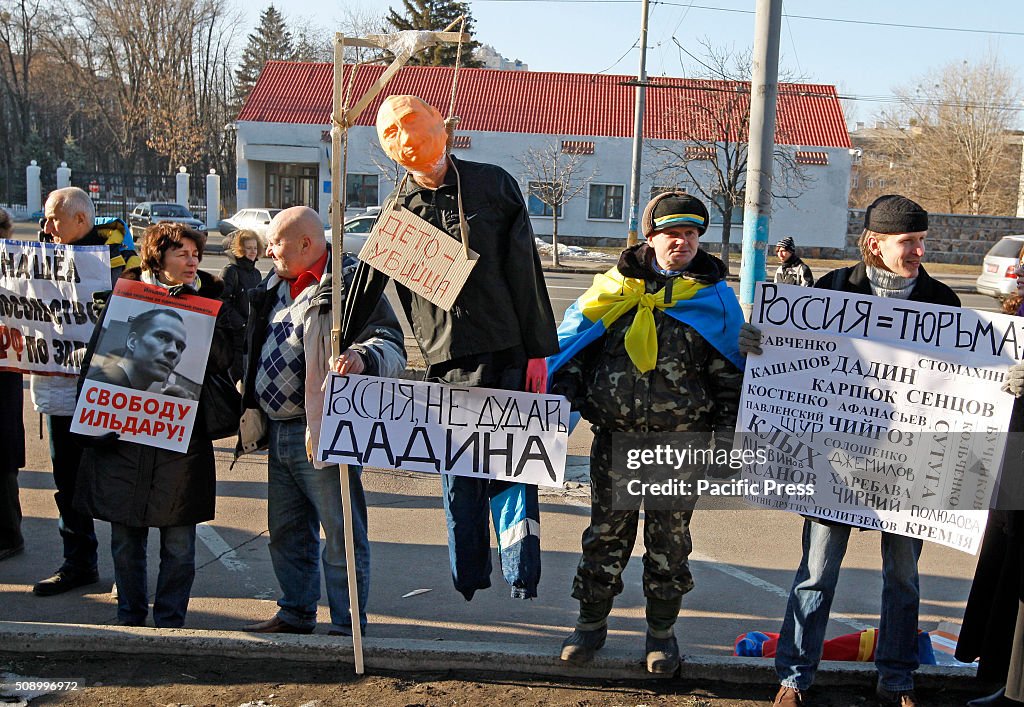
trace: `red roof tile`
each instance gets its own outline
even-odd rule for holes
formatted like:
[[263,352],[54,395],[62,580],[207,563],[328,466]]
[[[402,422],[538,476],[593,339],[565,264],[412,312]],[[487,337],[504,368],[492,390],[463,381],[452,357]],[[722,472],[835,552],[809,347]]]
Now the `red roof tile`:
[[[635,78],[600,74],[502,71],[486,69],[460,69],[455,113],[461,118],[458,130],[530,133],[576,136],[631,137],[633,133],[634,87],[622,84]],[[672,139],[687,135],[713,140],[729,132],[731,139],[746,138],[746,126],[736,117],[744,113],[750,96],[747,83],[658,77],[647,91],[644,130],[645,138]],[[332,64],[268,61],[237,120],[325,125],[329,124],[333,78]],[[780,84],[775,142],[799,146],[849,148],[850,144],[842,111],[834,86],[810,84]],[[447,114],[453,71],[450,67],[404,67],[355,122],[359,125],[373,125],[377,108],[388,94],[415,94]],[[383,71],[384,66],[358,66],[352,92],[360,96]],[[688,121],[682,131],[676,123],[680,120]]]

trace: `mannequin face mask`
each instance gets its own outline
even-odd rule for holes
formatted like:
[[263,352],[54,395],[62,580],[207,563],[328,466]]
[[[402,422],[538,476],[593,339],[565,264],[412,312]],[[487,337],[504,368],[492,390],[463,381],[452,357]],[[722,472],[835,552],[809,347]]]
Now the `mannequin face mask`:
[[431,173],[444,158],[447,135],[442,117],[438,111],[417,97],[409,95],[388,96],[377,112],[376,127],[381,146],[390,157],[412,173]]

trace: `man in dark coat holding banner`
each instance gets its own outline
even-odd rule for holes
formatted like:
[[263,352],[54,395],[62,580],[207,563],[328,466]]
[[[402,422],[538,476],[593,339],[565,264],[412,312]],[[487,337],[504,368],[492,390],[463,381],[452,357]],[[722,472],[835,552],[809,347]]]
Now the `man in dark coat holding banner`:
[[[865,225],[860,241],[862,263],[829,272],[814,285],[818,288],[949,306],[961,306],[958,296],[947,286],[929,276],[921,264],[924,257],[929,215],[920,205],[901,195],[884,195],[875,200],[865,211]],[[773,704],[777,707],[805,707],[810,704],[804,695],[813,682],[821,655],[831,606],[852,526],[805,518],[802,537],[803,554],[790,594],[776,652],[776,670],[781,684]],[[914,693],[913,672],[919,667],[918,650],[919,587],[918,562],[923,546],[922,539],[882,532],[881,543],[883,589],[875,664],[879,674],[876,692],[882,704],[903,707],[920,707],[921,703]],[[740,338],[740,350],[745,353],[761,354],[760,329],[745,323]]]
[[[59,519],[58,526],[63,543],[63,561],[57,572],[33,585],[33,593],[37,596],[51,596],[97,582],[97,542],[92,518],[75,509],[75,489],[82,450],[79,440],[69,431],[76,403],[77,379],[72,377],[32,375],[30,381],[32,398],[35,409],[46,416]],[[44,237],[57,243],[78,246],[107,245],[110,253],[110,286],[122,275],[137,274],[141,263],[126,225],[118,220],[96,225],[93,202],[83,190],[76,187],[68,187],[50,192],[44,207]]]

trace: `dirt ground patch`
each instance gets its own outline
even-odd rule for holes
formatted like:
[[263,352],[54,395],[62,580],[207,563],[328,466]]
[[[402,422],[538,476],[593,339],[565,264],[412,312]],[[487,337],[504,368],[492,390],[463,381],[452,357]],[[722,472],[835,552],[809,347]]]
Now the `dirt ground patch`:
[[[629,683],[615,682],[502,679],[494,674],[384,674],[355,677],[350,665],[309,665],[297,663],[149,656],[99,655],[29,655],[0,653],[0,673],[46,680],[78,680],[78,691],[46,694],[30,700],[31,705],[131,707],[150,705],[157,707],[321,707],[336,705],[354,705],[378,707],[446,707],[454,705],[536,707],[760,707],[770,705],[775,687],[768,685],[697,684],[680,680]],[[810,693],[819,707],[874,707],[876,700],[864,690],[819,688]],[[930,707],[961,707],[965,700],[985,692],[965,684],[964,690],[922,691],[920,695]]]

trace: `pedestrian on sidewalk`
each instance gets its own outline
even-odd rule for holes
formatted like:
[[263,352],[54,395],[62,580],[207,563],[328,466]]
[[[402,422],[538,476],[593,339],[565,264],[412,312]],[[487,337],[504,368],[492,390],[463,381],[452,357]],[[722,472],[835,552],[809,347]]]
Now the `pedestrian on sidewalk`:
[[[883,195],[866,209],[864,229],[860,239],[861,263],[831,271],[814,284],[817,288],[958,307],[961,301],[949,287],[929,276],[923,266],[929,214],[918,204],[902,195]],[[811,704],[805,694],[812,685],[821,656],[830,610],[852,526],[808,517],[803,524],[802,543],[803,553],[788,600],[775,660],[780,686],[774,701],[775,707],[806,707]],[[875,663],[878,673],[876,693],[882,704],[903,707],[922,707],[922,702],[915,696],[913,673],[919,667],[918,650],[919,586],[918,563],[924,542],[920,539],[882,531],[881,542],[883,591]],[[744,354],[762,354],[760,329],[745,323],[741,332],[740,349]]]
[[[268,448],[268,517],[271,561],[282,593],[275,617],[244,627],[249,632],[310,634],[315,629],[321,582],[318,560],[322,561],[331,619],[330,635],[352,635],[344,534],[340,466],[316,460],[324,401],[323,383],[330,370],[345,373],[397,377],[406,367],[403,333],[387,298],[380,297],[355,343],[333,362],[331,349],[332,307],[344,307],[344,302],[332,302],[331,267],[342,267],[348,293],[357,262],[349,257],[341,264],[332,263],[319,214],[307,207],[297,206],[279,212],[269,225],[267,255],[274,260],[274,270],[252,293],[246,335],[246,361],[243,389],[244,413],[236,455]],[[348,465],[349,474],[360,625],[365,630],[370,580],[370,549],[367,527],[367,510],[359,466]],[[321,525],[326,538],[319,557]]]
[[[51,596],[98,582],[97,547],[93,518],[75,509],[75,490],[82,451],[78,437],[70,432],[77,394],[77,379],[69,377],[33,375],[29,378],[34,409],[46,417],[54,482],[57,488],[55,499],[59,513],[58,528],[63,542],[63,563],[53,575],[36,583],[32,592],[37,596]],[[86,192],[75,186],[52,191],[45,202],[43,227],[44,237],[57,243],[78,246],[106,245],[110,250],[111,286],[122,276],[137,278],[140,264],[127,226],[121,220],[113,220],[96,226],[93,202]]]
[[[386,153],[408,171],[380,213],[396,205],[461,241],[461,213],[465,213],[469,246],[480,257],[450,310],[445,310],[396,281],[396,291],[427,364],[425,379],[448,384],[543,393],[546,389],[546,357],[557,351],[555,324],[529,216],[519,185],[509,173],[497,165],[463,161],[451,155],[444,120],[436,109],[415,96],[394,95],[383,101],[376,118],[377,135]],[[491,560],[489,516],[493,517],[502,571],[514,598],[535,598],[540,575],[540,522],[537,486],[443,474],[441,478],[442,497],[447,521],[450,562],[454,588],[470,601],[476,591],[490,587]],[[361,264],[375,291],[384,287],[388,277]]]
[[780,262],[774,277],[774,282],[780,284],[788,284],[809,287],[813,286],[814,282],[811,270],[796,254],[796,246],[793,238],[787,236],[778,241],[776,245],[776,254]]
[[[639,500],[633,509],[623,502],[622,491],[638,473],[629,474],[620,455],[613,456],[613,436],[623,433],[672,433],[680,448],[730,450],[732,445],[742,377],[742,360],[735,347],[743,312],[725,281],[725,264],[699,247],[699,238],[707,228],[708,212],[702,201],[684,193],[659,194],[646,205],[641,225],[646,242],[622,251],[617,266],[595,278],[594,285],[571,306],[558,330],[561,352],[551,359],[552,393],[561,394],[593,425],[594,438],[591,454],[591,521],[582,538],[582,555],[571,591],[580,606],[575,629],[562,645],[561,660],[576,664],[589,662],[606,641],[608,618],[615,597],[623,590],[622,575],[634,545],[639,521]],[[689,526],[696,497],[686,494],[665,506],[645,497],[643,580],[648,628],[645,644],[647,670],[656,674],[672,674],[679,664],[679,650],[673,629],[684,595],[695,586],[687,560],[692,548]],[[704,475],[702,463],[682,468],[677,476]]]
[[259,284],[263,277],[256,265],[262,245],[259,235],[254,230],[240,229],[229,235],[230,243],[226,254],[230,262],[221,270],[221,277],[224,282],[224,292],[222,296],[235,348],[230,372],[233,380],[237,382],[241,380],[243,372],[243,356],[245,327],[249,312],[249,295]]
[[[97,438],[85,438],[74,503],[79,511],[111,524],[111,548],[117,592],[117,623],[124,626],[143,626],[149,613],[147,542],[150,527],[159,529],[160,543],[159,571],[152,611],[154,625],[159,628],[177,628],[184,625],[195,575],[196,524],[215,518],[216,475],[213,445],[207,430],[205,398],[201,398],[186,452],[178,452],[118,439],[116,433]],[[207,236],[181,223],[158,223],[148,228],[141,248],[142,282],[168,290],[173,295],[186,294],[218,300],[224,285],[218,277],[198,269]],[[184,326],[175,310],[157,308],[140,313],[134,318],[148,320],[135,336],[153,339],[153,345],[133,344],[138,354],[161,361],[164,347],[174,351],[163,366],[154,366],[159,384],[176,367],[180,353],[176,346],[184,346]],[[206,365],[206,380],[228,371],[233,346],[222,314],[215,326]],[[115,361],[112,376],[90,376],[90,380],[107,380],[117,385],[145,390],[153,378],[147,375],[139,384],[133,367],[123,368]],[[83,361],[83,382],[97,347],[107,311],[105,306]],[[160,393],[176,395],[163,388]]]

